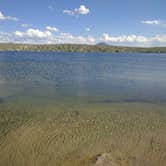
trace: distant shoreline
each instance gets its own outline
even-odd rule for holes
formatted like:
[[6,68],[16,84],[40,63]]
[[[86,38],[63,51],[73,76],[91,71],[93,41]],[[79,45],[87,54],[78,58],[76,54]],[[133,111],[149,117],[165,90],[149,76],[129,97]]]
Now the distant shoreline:
[[0,51],[43,51],[62,52],[101,52],[107,52],[114,53],[118,52],[142,53],[166,53],[166,47],[151,47],[147,48],[143,47],[132,47],[118,46],[100,45],[94,45],[68,44],[58,44],[50,45],[52,44],[44,45],[26,44],[21,44],[5,43],[1,43],[0,46]]

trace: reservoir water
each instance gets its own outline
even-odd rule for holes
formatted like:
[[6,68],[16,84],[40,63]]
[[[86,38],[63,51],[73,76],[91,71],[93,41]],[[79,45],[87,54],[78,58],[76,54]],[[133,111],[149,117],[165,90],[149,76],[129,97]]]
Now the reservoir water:
[[45,52],[16,52],[0,52],[0,166],[105,166],[109,165],[120,166],[165,166],[166,160],[166,58],[166,54],[122,53],[67,53]]
[[53,99],[59,97],[69,99],[74,98],[83,100],[89,102],[162,102],[166,102],[166,55],[162,54],[116,53],[63,53],[41,52],[0,52],[0,97],[14,98],[19,95],[26,96],[31,96],[35,95],[49,97]]

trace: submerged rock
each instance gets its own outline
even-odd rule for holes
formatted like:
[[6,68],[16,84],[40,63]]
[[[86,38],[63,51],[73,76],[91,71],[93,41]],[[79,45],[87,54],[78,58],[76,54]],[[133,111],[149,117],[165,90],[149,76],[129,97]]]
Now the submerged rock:
[[112,159],[110,154],[109,153],[105,153],[101,155],[97,155],[96,158],[96,164],[95,162],[94,166],[119,166],[119,165],[115,163]]

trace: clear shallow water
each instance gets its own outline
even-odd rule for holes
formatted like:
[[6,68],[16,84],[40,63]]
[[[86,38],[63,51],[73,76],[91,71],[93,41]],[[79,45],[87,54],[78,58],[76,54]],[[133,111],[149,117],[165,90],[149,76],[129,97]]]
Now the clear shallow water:
[[42,52],[0,52],[0,94],[1,100],[6,99],[13,99],[19,96],[26,96],[51,99],[55,100],[58,99],[70,99],[79,100],[87,102],[102,102],[106,103],[117,102],[166,102],[166,54],[162,54],[118,53],[64,53]]
[[112,164],[124,166],[131,166],[136,165],[143,166],[147,165],[154,166],[158,165],[165,166],[166,160],[166,110],[166,54],[115,54],[89,53],[85,54],[81,53],[60,53],[38,52],[0,52],[0,166],[22,166],[26,165],[37,166],[52,166],[56,165],[71,166],[75,165],[82,166],[95,165],[99,156],[106,156]]

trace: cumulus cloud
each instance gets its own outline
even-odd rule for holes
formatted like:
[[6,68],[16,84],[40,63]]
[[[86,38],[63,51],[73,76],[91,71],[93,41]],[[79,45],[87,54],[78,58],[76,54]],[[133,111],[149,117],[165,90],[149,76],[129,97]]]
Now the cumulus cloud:
[[141,23],[151,25],[160,25],[161,23],[161,21],[159,20],[148,20],[144,21],[141,21]]
[[152,37],[152,40],[162,43],[166,43],[166,35],[157,35],[154,37]]
[[73,9],[75,10],[69,10],[67,9],[63,10],[63,13],[71,16],[80,15],[86,15],[90,13],[90,9],[85,6],[86,5],[82,5],[78,8]]
[[9,16],[5,16],[0,10],[0,20],[4,21],[5,20],[18,21],[18,18]]
[[83,5],[82,4],[79,8],[74,10],[75,12],[79,14],[86,15],[90,12],[89,8],[87,8]]
[[58,32],[60,30],[55,27],[47,26],[46,29],[51,32]]
[[14,35],[11,33],[4,32],[0,32],[0,43],[7,43],[15,41],[13,37]]
[[128,44],[126,43],[133,44],[141,44],[143,46],[156,44],[157,45],[161,45],[161,44],[165,45],[166,43],[166,35],[157,35],[150,37],[135,35],[129,35],[115,36],[111,36],[107,33],[103,33],[101,41],[102,40],[106,42],[119,43]]
[[52,36],[52,33],[51,32],[46,30],[44,31],[42,31],[38,29],[33,29],[32,28],[28,29],[28,30],[24,32],[18,31],[15,32],[15,35],[19,37],[23,37],[36,38],[48,38]]
[[129,35],[124,35],[115,37],[113,36],[108,35],[110,34],[104,33],[103,36],[103,40],[106,42],[115,42],[122,43],[127,42],[131,43],[132,42],[141,43],[145,43],[149,41],[149,40],[148,38],[143,36]]
[[23,37],[24,35],[24,33],[19,31],[17,31],[16,30],[15,35],[19,37]]
[[10,33],[0,32],[0,42],[5,42],[22,43],[43,44],[58,44],[62,43],[79,44],[95,44],[101,42],[105,42],[116,45],[137,46],[166,46],[166,35],[159,35],[149,36],[137,35],[133,34],[129,35],[113,36],[107,33],[105,33],[100,37],[89,36],[73,35],[73,34],[60,31],[56,31],[55,27],[52,27],[48,26],[43,30],[30,28],[25,31],[17,31]]
[[91,36],[86,37],[79,35],[80,36],[75,36],[69,33],[61,33],[59,34],[61,35],[57,36],[59,43],[65,43],[80,44],[95,44],[96,42],[96,38],[95,38]]
[[[47,26],[44,30],[36,29],[31,29],[33,28],[28,29],[25,31],[14,31],[16,32],[5,34],[7,33],[1,33],[0,36],[0,40],[1,38],[4,40],[0,41],[1,42],[5,42],[24,43],[43,44],[58,44],[62,43],[81,44],[95,44],[97,39],[91,36],[87,36],[85,37],[80,35],[76,36],[69,33],[67,33],[59,31],[55,33],[55,29],[51,29],[54,27],[51,27]],[[8,36],[8,38],[6,37]]]
[[166,28],[166,22],[165,21],[157,20],[146,20],[148,21],[143,21],[140,23],[148,25],[154,25],[164,28]]
[[101,38],[99,38],[91,36],[82,36],[80,35],[76,36],[69,33],[66,33],[62,32],[54,34],[47,30],[42,31],[38,29],[28,29],[28,30],[24,32],[16,31],[14,35],[18,38],[16,39],[24,39],[24,41],[29,41],[30,39],[34,39],[33,42],[42,43],[53,43],[51,44],[58,43],[63,43],[82,44],[95,44],[99,42],[106,42],[117,45],[129,45],[144,46],[161,45],[165,45],[166,43],[166,35],[157,35],[149,37],[138,35],[131,34],[131,35],[111,36],[107,33],[104,33]]

